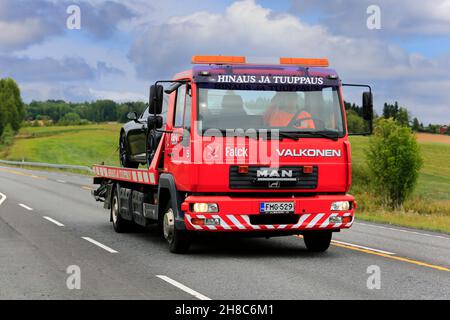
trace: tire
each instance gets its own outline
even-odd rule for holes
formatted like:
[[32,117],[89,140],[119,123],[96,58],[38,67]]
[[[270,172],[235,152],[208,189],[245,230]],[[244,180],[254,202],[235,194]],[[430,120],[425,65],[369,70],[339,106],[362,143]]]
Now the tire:
[[325,252],[329,247],[331,242],[332,236],[332,232],[326,231],[315,231],[317,232],[312,232],[303,234],[304,241],[306,246],[309,251],[314,252]]
[[169,204],[168,209],[165,210],[162,222],[163,237],[168,241],[170,252],[180,254],[186,253],[189,249],[191,241],[190,242],[190,237],[187,231],[178,230],[175,225],[175,219],[173,210]]
[[114,190],[113,196],[111,200],[111,218],[114,230],[118,233],[123,233],[128,232],[130,231],[132,226],[132,222],[126,220],[121,217],[119,212],[120,204],[120,200],[119,196],[118,187],[115,187]]
[[122,167],[129,168],[134,168],[134,169],[138,168],[139,164],[130,160],[129,159],[128,148],[126,134],[124,131],[120,136],[119,146],[120,152],[120,163]]
[[162,137],[162,133],[151,130],[147,135],[147,141],[146,156],[147,166],[150,167],[152,161],[155,155],[161,139]]

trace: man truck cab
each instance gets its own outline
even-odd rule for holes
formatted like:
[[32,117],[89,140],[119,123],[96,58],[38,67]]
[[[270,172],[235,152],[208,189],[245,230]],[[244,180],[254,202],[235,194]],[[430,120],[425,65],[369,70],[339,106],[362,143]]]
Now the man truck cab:
[[[105,207],[111,208],[110,204],[115,195],[122,208],[112,212],[126,223],[134,221],[140,224],[159,223],[173,252],[186,252],[193,234],[210,232],[245,233],[264,237],[299,234],[303,235],[307,248],[313,251],[325,251],[329,246],[332,233],[350,227],[353,223],[356,204],[353,197],[347,193],[351,185],[351,155],[342,95],[342,83],[336,72],[328,67],[328,60],[322,59],[282,58],[277,65],[247,64],[245,57],[215,56],[193,56],[193,69],[178,74],[171,80],[157,81],[151,88],[145,141],[148,169],[141,170],[93,167],[97,175],[95,182],[105,186]],[[370,91],[363,94],[364,119],[372,122],[372,96]],[[167,117],[162,121],[163,97],[167,97]]]

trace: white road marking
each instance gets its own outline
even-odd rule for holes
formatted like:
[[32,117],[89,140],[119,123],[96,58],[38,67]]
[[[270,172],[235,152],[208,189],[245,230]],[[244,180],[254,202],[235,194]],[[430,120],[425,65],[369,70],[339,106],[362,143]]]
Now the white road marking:
[[364,246],[354,244],[345,242],[338,241],[336,240],[332,240],[333,243],[336,243],[345,245],[354,247],[368,250],[385,254],[390,255],[395,255],[395,253],[382,250],[378,249],[376,249]]
[[211,300],[211,299],[188,287],[166,276],[162,275],[157,275],[157,277],[169,283],[187,293],[201,300]]
[[65,184],[66,182],[67,181],[61,180],[56,180],[57,182]]
[[0,194],[0,205],[5,201],[7,197],[5,197],[7,196],[1,193]]
[[87,237],[81,237],[84,239],[94,244],[107,251],[111,253],[116,253],[119,252],[115,250],[91,238]]
[[394,231],[405,232],[403,233],[408,233],[425,236],[438,238],[443,239],[450,240],[450,237],[434,235],[423,233],[407,230],[400,229],[388,227],[381,226],[368,224],[359,222],[355,222],[354,224],[362,225],[377,228],[386,229]]
[[55,224],[60,227],[64,227],[64,224],[61,223],[47,216],[43,216],[43,218]]
[[33,211],[33,208],[30,207],[24,204],[20,203],[18,205],[25,209],[29,211]]

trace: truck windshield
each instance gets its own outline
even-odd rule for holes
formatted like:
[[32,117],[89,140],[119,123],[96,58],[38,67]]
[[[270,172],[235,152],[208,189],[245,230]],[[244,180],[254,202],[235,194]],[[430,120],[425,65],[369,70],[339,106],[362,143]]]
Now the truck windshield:
[[295,91],[273,91],[260,86],[254,90],[249,86],[250,90],[222,89],[210,88],[208,84],[199,83],[198,100],[198,121],[201,121],[203,130],[216,129],[223,131],[230,129],[263,129],[270,130],[277,129],[283,132],[296,133],[307,132],[313,136],[314,132],[320,133],[329,132],[339,136],[344,136],[344,128],[341,104],[336,86],[295,86]]

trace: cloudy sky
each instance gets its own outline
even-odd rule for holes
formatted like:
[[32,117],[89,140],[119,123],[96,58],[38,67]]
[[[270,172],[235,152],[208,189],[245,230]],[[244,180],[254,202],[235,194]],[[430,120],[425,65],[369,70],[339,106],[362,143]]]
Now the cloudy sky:
[[[0,0],[0,77],[12,76],[18,81],[25,101],[49,99],[63,99],[71,101],[83,101],[104,98],[121,101],[146,99],[149,84],[159,78],[169,78],[176,72],[189,67],[190,57],[195,54],[222,54],[245,55],[259,61],[269,61],[281,56],[310,57],[328,57],[332,66],[337,70],[344,82],[372,84],[374,90],[376,108],[379,113],[383,103],[397,101],[408,108],[412,114],[425,123],[450,123],[450,0],[396,0],[289,0],[281,1],[259,0],[235,0],[213,1],[209,0],[159,1],[132,0],[126,1],[81,0]],[[66,27],[67,7],[74,4],[81,8],[81,30],[71,30]],[[372,4],[378,5],[381,11],[381,29],[369,29],[367,7]],[[356,92],[347,92],[350,100],[356,96]]]

